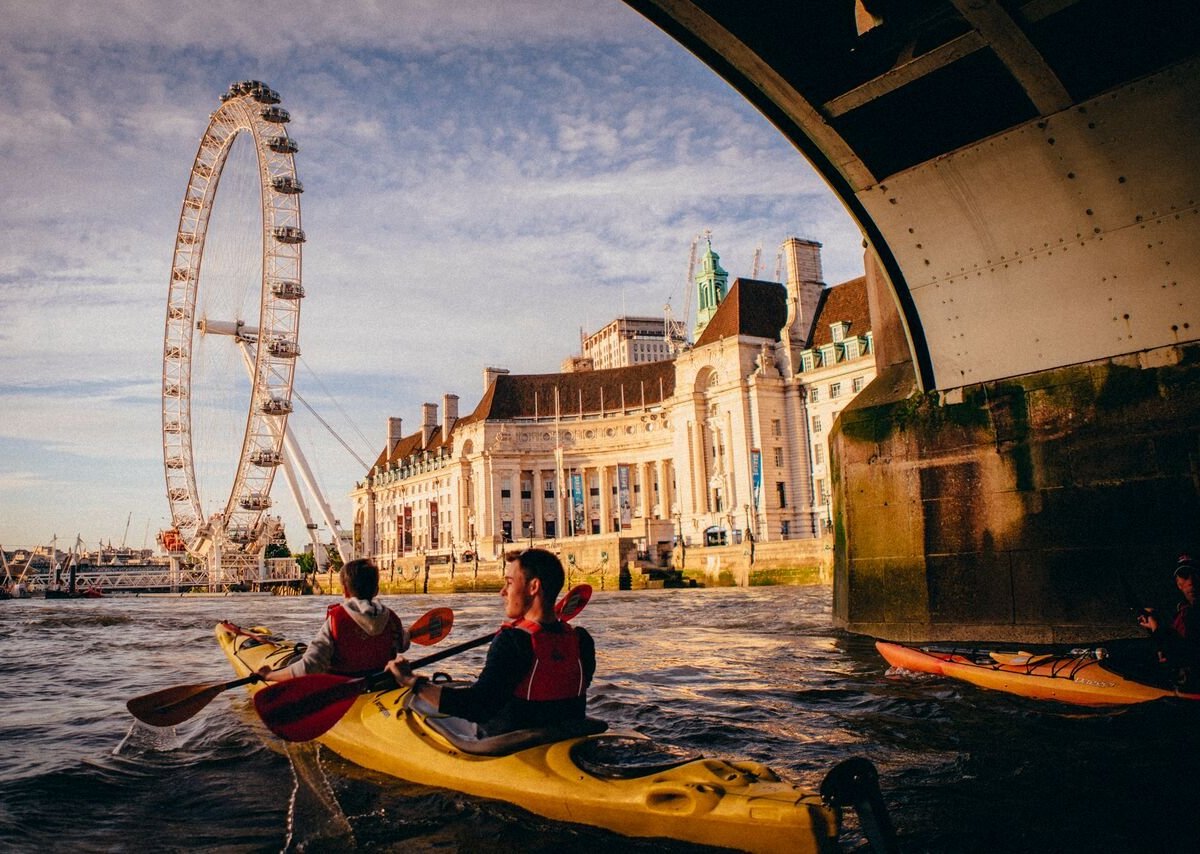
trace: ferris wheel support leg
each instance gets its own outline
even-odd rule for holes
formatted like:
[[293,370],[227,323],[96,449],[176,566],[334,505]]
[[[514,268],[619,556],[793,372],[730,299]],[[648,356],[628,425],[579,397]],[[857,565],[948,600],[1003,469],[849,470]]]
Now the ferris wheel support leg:
[[285,427],[284,434],[284,443],[285,457],[290,457],[299,471],[310,493],[314,498],[325,522],[335,539],[335,545],[341,558],[344,563],[350,560],[351,556],[345,544],[344,538],[331,509],[316,484],[310,468],[289,427]]
[[[304,519],[312,541],[319,572],[324,568],[324,550],[321,546],[311,515],[295,480],[295,472],[298,471],[312,497],[315,501],[326,524],[334,536],[334,543],[343,562],[349,561],[352,556],[331,509],[317,485],[307,462],[289,427],[285,426],[283,432],[284,472],[298,509]],[[254,355],[249,344],[243,339],[238,340],[244,364],[253,384],[254,370]],[[277,433],[277,427],[273,424],[271,429]]]
[[307,533],[313,548],[313,555],[318,564],[317,568],[319,572],[328,561],[319,541],[317,527],[313,522],[312,515],[304,499],[294,468],[290,454],[285,453],[282,466],[285,478],[294,501],[305,523]]

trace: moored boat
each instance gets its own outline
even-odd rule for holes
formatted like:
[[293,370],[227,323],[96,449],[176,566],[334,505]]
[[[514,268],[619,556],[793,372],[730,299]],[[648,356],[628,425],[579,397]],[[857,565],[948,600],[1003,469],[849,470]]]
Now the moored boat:
[[[761,852],[831,852],[840,850],[841,804],[853,804],[863,817],[862,804],[872,802],[882,808],[870,763],[853,759],[868,768],[873,793],[842,794],[827,801],[817,792],[783,780],[767,766],[752,762],[670,756],[661,751],[648,763],[645,749],[653,744],[637,733],[608,733],[603,723],[588,720],[571,729],[524,731],[483,739],[474,737],[472,725],[436,713],[403,688],[364,693],[319,741],[336,753],[361,766],[413,782],[452,789],[476,796],[505,801],[547,818],[605,828],[626,836],[676,839],[699,844]],[[295,644],[270,635],[264,628],[245,631],[223,622],[214,630],[221,646],[239,676],[246,676],[264,664],[280,667],[295,655]],[[833,769],[821,791],[832,792],[846,778]],[[621,756],[633,745],[633,761]],[[252,693],[262,685],[247,685]]]
[[1170,686],[1155,684],[1142,668],[1121,664],[1107,655],[1103,648],[1054,653],[1011,652],[960,648],[915,647],[878,640],[875,647],[890,665],[904,670],[946,676],[985,688],[1036,699],[1043,699],[1088,706],[1126,705],[1174,697],[1189,700],[1200,700],[1200,694],[1182,692]]

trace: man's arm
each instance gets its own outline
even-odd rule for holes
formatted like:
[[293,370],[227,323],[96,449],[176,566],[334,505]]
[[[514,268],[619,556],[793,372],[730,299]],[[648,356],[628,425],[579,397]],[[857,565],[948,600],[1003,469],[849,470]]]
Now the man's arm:
[[[479,723],[491,719],[511,700],[517,686],[528,672],[533,662],[533,646],[528,634],[520,630],[510,629],[501,631],[491,643],[484,668],[475,683],[468,687],[441,689],[438,710],[442,713]],[[423,697],[431,701],[432,697],[422,693]]]

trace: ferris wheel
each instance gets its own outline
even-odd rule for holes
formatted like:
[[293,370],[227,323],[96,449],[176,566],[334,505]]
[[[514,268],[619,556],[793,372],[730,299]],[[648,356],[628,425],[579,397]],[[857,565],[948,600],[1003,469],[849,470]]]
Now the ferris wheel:
[[[294,157],[298,147],[285,131],[290,115],[279,105],[280,95],[258,80],[233,83],[204,131],[190,174],[176,236],[167,302],[162,371],[162,432],[165,481],[172,522],[168,551],[186,552],[213,565],[232,565],[260,554],[273,533],[266,514],[272,504],[271,489],[276,469],[283,464],[298,347],[300,305],[305,292],[301,282],[301,249],[306,237],[301,227],[300,196],[304,188],[296,176]],[[196,317],[203,255],[217,189],[231,149],[238,136],[251,141],[255,155],[262,230],[261,297],[257,299],[258,317]],[[198,336],[229,336],[238,347],[250,384],[241,449],[230,491],[219,509],[207,513],[198,487],[193,428],[193,357],[198,341]]]

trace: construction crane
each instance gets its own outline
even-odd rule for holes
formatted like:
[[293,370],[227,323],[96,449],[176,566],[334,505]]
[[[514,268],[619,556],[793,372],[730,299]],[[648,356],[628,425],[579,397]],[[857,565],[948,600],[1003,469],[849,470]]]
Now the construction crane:
[[782,273],[784,254],[783,244],[781,244],[777,253],[775,269],[775,276],[774,281],[778,282],[782,282]]
[[752,265],[751,278],[756,280],[758,279],[761,266],[761,260],[763,247],[760,243],[755,250],[753,257]]
[[132,511],[131,510],[128,516],[122,540],[121,547],[123,550],[126,546],[126,543],[130,524],[132,515]]
[[[687,273],[684,290],[684,306],[682,316],[679,322],[675,320],[671,303],[674,296],[674,291],[663,308],[664,316],[664,337],[672,352],[676,353],[688,343],[688,337],[687,324],[690,317],[691,303],[691,298],[694,287],[694,274],[698,244],[700,239],[711,234],[710,229],[694,237],[691,243]],[[674,329],[677,323],[683,325],[683,343],[677,343],[674,334]]]

